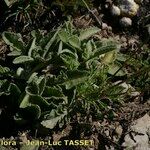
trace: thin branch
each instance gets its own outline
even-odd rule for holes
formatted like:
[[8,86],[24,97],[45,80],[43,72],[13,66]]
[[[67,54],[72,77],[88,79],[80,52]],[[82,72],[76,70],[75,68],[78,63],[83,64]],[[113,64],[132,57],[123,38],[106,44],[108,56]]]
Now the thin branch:
[[89,7],[85,1],[86,0],[82,0],[82,1],[87,9],[92,15],[95,21],[98,22],[99,25],[101,29],[102,26],[102,20],[99,19]]

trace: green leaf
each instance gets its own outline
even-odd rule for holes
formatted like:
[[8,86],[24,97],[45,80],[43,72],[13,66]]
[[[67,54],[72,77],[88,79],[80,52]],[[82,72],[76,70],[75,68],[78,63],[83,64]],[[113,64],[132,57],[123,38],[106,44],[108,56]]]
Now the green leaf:
[[10,83],[10,85],[8,89],[9,92],[15,97],[16,95],[16,97],[20,95],[21,93],[21,92],[19,88],[16,84],[12,83]]
[[71,69],[69,70],[73,70],[77,69],[80,64],[76,58],[76,56],[70,55],[62,54],[61,57],[65,64],[67,68]]
[[74,52],[70,51],[72,50],[67,49],[63,49],[59,54],[59,55],[62,54],[67,54],[72,56],[76,59],[78,59],[78,55]]
[[35,119],[35,120],[40,118],[41,114],[41,110],[39,106],[34,104],[32,104],[24,108],[20,109],[20,113],[23,118],[28,120],[32,120]]
[[69,38],[69,33],[67,31],[63,30],[61,30],[58,34],[61,41],[64,41],[62,42],[67,43]]
[[86,45],[86,49],[87,57],[88,59],[91,55],[93,50],[93,48],[91,40],[89,40]]
[[38,76],[37,78],[38,73],[34,72],[34,74],[33,72],[27,82],[28,84],[34,81],[38,80]]
[[66,86],[66,89],[71,89],[73,87],[78,85],[79,84],[83,83],[87,80],[88,72],[84,71],[75,70],[75,71],[68,72],[68,77],[67,81],[66,81],[62,84]]
[[42,94],[45,88],[46,84],[46,77],[42,76],[40,76],[36,82],[38,86],[39,92],[38,91],[39,95],[43,95]]
[[16,58],[13,60],[14,65],[15,64],[17,64],[28,63],[34,61],[34,59],[32,57],[28,56],[20,56]]
[[34,38],[32,42],[28,51],[28,56],[32,57],[32,52],[35,48],[36,50],[36,38]]
[[67,111],[63,111],[63,113],[59,114],[61,113],[57,114],[59,113],[54,110],[52,110],[48,116],[49,119],[48,120],[44,120],[40,123],[45,127],[51,129],[53,129],[57,124],[61,123],[65,116],[67,115]]
[[63,98],[61,99],[65,98],[65,96],[62,92],[61,89],[59,89],[55,87],[50,87],[46,86],[42,96],[45,98],[50,98],[59,99]]
[[3,95],[10,95],[10,91],[9,93],[8,89],[10,86],[10,84],[8,80],[4,79],[5,80],[0,80],[0,96]]
[[80,48],[81,44],[80,40],[77,36],[73,35],[75,36],[71,36],[69,39],[69,42],[73,47],[81,49]]
[[20,56],[21,55],[21,51],[16,51],[18,50],[14,51],[13,51],[7,54],[9,56]]
[[100,29],[95,27],[92,27],[81,31],[80,34],[79,38],[81,41],[86,39],[90,37],[100,31]]
[[29,100],[29,103],[38,105],[41,109],[42,110],[47,110],[48,109],[50,105],[43,97],[36,95],[35,96],[31,96]]
[[0,75],[9,73],[10,71],[11,70],[7,67],[4,67],[0,65]]
[[29,103],[30,95],[26,94],[23,98],[21,102],[19,107],[21,108],[25,108],[25,107],[29,106],[30,102]]
[[19,67],[16,72],[16,73],[18,77],[21,76],[24,71],[24,69],[20,67]]
[[11,6],[19,0],[4,0],[7,6],[10,7]]
[[3,32],[2,37],[3,39],[6,43],[8,45],[14,49],[14,50],[23,51],[24,51],[24,43],[23,43],[21,35],[19,34],[14,33],[10,32]]
[[27,94],[31,95],[31,96],[35,95],[39,95],[39,87],[35,81],[32,81],[26,88],[25,90]]
[[92,55],[93,53],[94,47],[92,43],[94,41],[90,40],[86,43],[84,44],[86,44],[84,48],[83,49],[82,57],[84,60],[88,60]]
[[54,41],[58,39],[56,38],[58,34],[59,30],[57,30],[54,34],[52,38],[50,39],[49,40],[47,44],[46,43],[44,50],[45,48],[45,51],[43,55],[44,59],[46,57],[50,49],[50,48],[54,42]]
[[63,48],[63,44],[62,41],[60,41],[58,51],[58,56],[60,54]]
[[119,76],[125,76],[126,74],[126,73],[123,69],[121,65],[114,63],[116,64],[114,64],[110,66],[109,67],[108,73],[112,75]]
[[113,45],[108,45],[100,47],[101,48],[96,49],[94,53],[89,59],[94,59],[92,58],[99,57],[101,55],[109,52],[117,49],[117,48],[116,44],[111,44]]
[[110,64],[114,62],[116,58],[116,51],[110,51],[112,52],[107,52],[104,56],[101,61],[102,61],[102,63],[106,64]]
[[36,42],[39,43],[40,43],[40,42],[43,38],[42,33],[41,32],[43,31],[38,30],[35,30],[31,31],[31,34],[34,39],[36,39]]

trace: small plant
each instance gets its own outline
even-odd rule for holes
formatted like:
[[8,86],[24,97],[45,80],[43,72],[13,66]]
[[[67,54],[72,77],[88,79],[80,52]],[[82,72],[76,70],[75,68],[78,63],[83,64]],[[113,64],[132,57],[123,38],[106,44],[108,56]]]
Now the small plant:
[[131,50],[130,53],[126,54],[125,55],[125,56],[128,61],[126,61],[125,66],[129,69],[127,70],[128,78],[128,82],[138,91],[140,91],[141,95],[144,99],[145,100],[147,100],[149,96],[150,92],[149,88],[150,80],[150,76],[149,78],[150,73],[149,69],[150,59],[149,54],[150,50],[148,46],[146,45],[144,45],[136,51]]
[[[55,0],[57,1],[53,1],[52,5],[54,5],[60,7],[62,11],[66,14],[67,12],[69,14],[78,10],[79,10],[80,7],[84,8],[85,6],[83,2],[81,1],[83,0]],[[88,0],[86,0],[86,2],[89,6],[93,6],[92,1]]]
[[[86,115],[92,115],[96,118],[102,118],[102,111],[108,109],[111,114],[113,113],[112,109],[110,110],[109,106],[111,102],[119,101],[117,95],[122,89],[118,88],[118,86],[112,86],[108,76],[108,65],[106,65],[105,58],[113,54],[109,52],[117,52],[117,43],[110,39],[101,41],[96,39],[90,38],[100,30],[96,27],[92,27],[84,30],[78,30],[73,26],[71,22],[66,22],[64,26],[60,27],[56,30],[44,35],[39,31],[31,31],[31,38],[28,43],[24,43],[22,35],[10,32],[4,32],[2,36],[3,39],[10,48],[10,53],[7,55],[12,59],[12,63],[6,65],[0,66],[0,98],[6,98],[14,102],[16,110],[12,108],[14,112],[14,119],[19,123],[24,123],[32,120],[39,121],[44,127],[52,129],[57,125],[61,127],[72,118],[72,116],[78,113]],[[115,91],[116,96],[113,96],[113,91]],[[105,102],[104,99],[108,99]]]
[[35,0],[21,1],[23,0],[15,1],[9,1],[5,0],[6,4],[10,7],[6,13],[6,17],[5,22],[9,22],[9,20],[13,20],[14,24],[19,24],[19,27],[24,29],[28,27],[30,25],[34,25],[35,27],[38,22],[41,15],[42,16],[48,8],[43,4],[42,0]]

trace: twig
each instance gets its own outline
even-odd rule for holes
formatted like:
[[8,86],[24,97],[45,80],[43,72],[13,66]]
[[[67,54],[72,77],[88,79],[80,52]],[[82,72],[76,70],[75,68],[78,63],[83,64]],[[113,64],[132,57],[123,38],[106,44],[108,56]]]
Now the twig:
[[98,23],[101,29],[102,25],[102,22],[94,13],[89,7],[85,1],[86,0],[82,0],[82,2],[83,2],[87,9],[92,15],[95,21],[98,22]]

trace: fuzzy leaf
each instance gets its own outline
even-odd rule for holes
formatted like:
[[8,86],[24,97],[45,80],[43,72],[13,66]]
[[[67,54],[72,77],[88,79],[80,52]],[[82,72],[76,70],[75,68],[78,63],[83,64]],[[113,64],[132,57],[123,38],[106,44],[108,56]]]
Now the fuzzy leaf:
[[73,87],[78,85],[79,84],[84,83],[87,79],[88,73],[86,71],[82,71],[77,70],[73,71],[72,71],[68,73],[68,77],[67,81],[66,81],[62,84],[66,86],[66,89],[71,89]]
[[20,51],[24,51],[24,43],[23,43],[21,35],[19,34],[14,33],[10,32],[3,32],[2,37],[3,39],[6,43],[8,45],[14,49]]
[[7,6],[10,7],[11,6],[19,0],[4,0]]
[[58,33],[60,40],[64,42],[65,43],[67,43],[69,38],[69,34],[64,30],[63,30]]
[[[126,73],[123,69],[123,67],[121,70],[121,66],[118,64],[114,64],[110,66],[108,72],[108,73],[112,75],[117,74],[114,76],[125,76],[126,74]],[[116,74],[116,72],[117,72],[117,73]]]
[[42,94],[45,88],[46,84],[46,78],[44,76],[40,76],[38,80],[36,82],[38,86],[39,90],[38,94],[39,92],[39,95],[43,95]]
[[100,29],[95,27],[92,27],[81,31],[80,34],[79,38],[81,41],[90,37],[100,31]]
[[28,120],[39,119],[41,115],[41,110],[39,106],[34,104],[32,104],[20,110],[20,113],[23,118]]
[[55,87],[50,87],[46,86],[42,96],[46,98],[52,98],[57,99],[64,98],[65,97],[61,90]]
[[34,38],[32,42],[28,51],[28,56],[32,57],[32,52],[35,48],[36,50],[36,38]]
[[9,56],[20,56],[21,55],[21,51],[16,51],[18,50],[14,51],[13,51],[7,54]]
[[80,48],[81,44],[80,39],[76,36],[72,36],[69,38],[69,42],[73,47],[77,48]]
[[44,59],[46,57],[50,49],[50,48],[54,42],[54,41],[58,39],[56,38],[58,34],[59,30],[57,30],[54,34],[49,40],[47,44],[46,43],[44,50],[45,48],[45,51],[43,55]]
[[70,55],[62,54],[61,57],[65,64],[67,68],[70,68],[68,69],[73,70],[77,69],[80,64],[76,58],[75,56]]
[[23,98],[21,103],[20,104],[19,108],[20,106],[20,108],[24,108],[28,106],[30,102],[29,101],[30,97],[27,93]]
[[110,64],[113,63],[116,58],[116,52],[115,51],[111,51],[111,52],[106,53],[104,57],[102,59],[102,63],[106,64]]
[[19,64],[26,63],[34,61],[34,59],[32,57],[28,56],[20,56],[16,58],[13,60],[14,65],[15,64]]
[[67,111],[63,111],[63,113],[59,114],[56,113],[55,110],[52,110],[50,114],[48,116],[50,119],[42,121],[41,124],[45,127],[51,129],[52,129],[58,124],[62,122],[63,118],[67,115]]
[[24,69],[20,67],[19,67],[16,72],[17,76],[21,76],[24,71]]
[[39,87],[35,81],[32,82],[27,86],[25,90],[27,94],[31,95],[31,96],[35,95],[39,95]]
[[35,104],[39,106],[42,110],[44,110],[48,109],[50,105],[43,97],[39,96],[35,95],[37,96],[31,96],[29,100],[29,101],[31,104]]
[[0,65],[0,75],[9,73],[10,71],[11,70],[7,67],[4,67]]
[[9,92],[15,97],[16,95],[16,97],[20,95],[21,93],[21,92],[17,85],[13,83],[10,83],[10,85],[8,89]]
[[101,55],[109,52],[117,49],[117,48],[116,44],[111,44],[113,45],[109,45],[103,46],[95,50],[94,54],[89,58],[91,59],[97,57],[99,57]]

